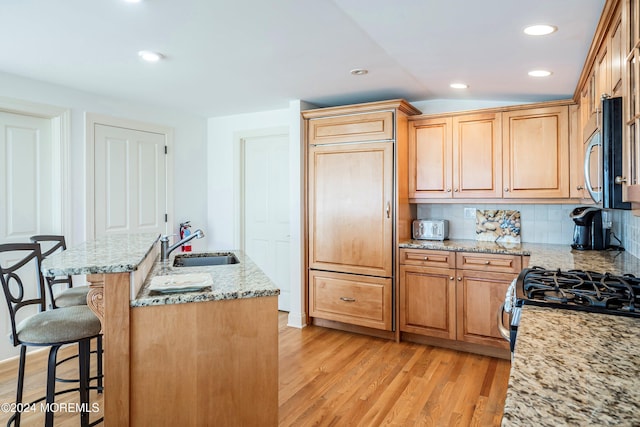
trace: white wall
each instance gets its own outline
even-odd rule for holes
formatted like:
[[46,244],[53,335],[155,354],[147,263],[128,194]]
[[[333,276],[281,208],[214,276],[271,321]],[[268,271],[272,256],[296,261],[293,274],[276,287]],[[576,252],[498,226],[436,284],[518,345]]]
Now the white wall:
[[[52,105],[70,110],[70,152],[71,218],[72,230],[64,230],[69,244],[73,245],[86,240],[86,190],[85,186],[86,168],[85,113],[89,112],[166,126],[174,128],[174,152],[172,157],[174,171],[174,204],[175,224],[173,228],[177,233],[177,225],[181,220],[190,219],[195,226],[206,223],[206,158],[204,154],[206,147],[206,119],[201,117],[175,110],[121,100],[84,92],[0,72],[1,96],[34,103]],[[195,250],[200,246],[203,239],[194,241]]]
[[262,133],[266,134],[274,130],[288,129],[290,143],[289,147],[290,191],[290,260],[291,306],[288,322],[290,326],[303,327],[306,319],[303,286],[304,281],[302,241],[303,223],[302,216],[303,166],[301,109],[311,108],[309,104],[297,100],[290,102],[289,108],[255,113],[210,118],[208,122],[208,147],[207,152],[208,176],[207,180],[208,192],[208,216],[207,220],[208,248],[218,250],[240,248],[240,193],[241,176],[239,147],[242,138]]

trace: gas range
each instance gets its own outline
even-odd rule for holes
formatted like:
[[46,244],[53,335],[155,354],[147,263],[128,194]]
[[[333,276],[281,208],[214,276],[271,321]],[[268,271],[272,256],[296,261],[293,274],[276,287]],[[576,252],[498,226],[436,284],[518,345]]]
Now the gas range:
[[606,314],[636,317],[640,317],[640,278],[629,274],[617,275],[579,270],[552,270],[539,267],[533,267],[522,270],[515,283],[515,306],[531,305],[564,309],[586,311]]
[[[621,316],[640,318],[640,278],[629,274],[617,275],[579,270],[555,270],[538,267],[525,268],[508,288],[504,302],[498,312],[498,328],[500,333],[510,344],[512,355],[515,351],[517,334],[523,306],[538,306],[559,309],[575,310]],[[508,325],[503,325],[505,312],[510,320]]]

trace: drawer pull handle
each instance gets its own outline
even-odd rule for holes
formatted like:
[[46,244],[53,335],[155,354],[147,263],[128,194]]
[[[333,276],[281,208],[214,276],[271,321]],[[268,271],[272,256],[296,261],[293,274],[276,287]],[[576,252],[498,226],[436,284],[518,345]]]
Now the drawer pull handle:
[[355,298],[345,297],[340,297],[340,300],[347,302],[355,302],[356,300]]

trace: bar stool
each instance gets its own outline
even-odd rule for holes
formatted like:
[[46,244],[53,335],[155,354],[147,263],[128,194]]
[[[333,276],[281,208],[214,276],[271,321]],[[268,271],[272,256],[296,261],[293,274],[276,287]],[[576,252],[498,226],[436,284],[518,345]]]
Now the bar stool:
[[[46,399],[47,409],[45,416],[45,427],[53,426],[54,415],[52,408],[56,395],[73,391],[79,391],[81,408],[80,417],[82,427],[89,426],[89,372],[90,340],[99,336],[101,327],[99,320],[87,306],[65,307],[46,311],[46,301],[43,277],[41,273],[41,255],[39,243],[18,243],[14,244],[0,244],[1,260],[18,260],[0,263],[0,279],[9,311],[11,323],[11,339],[14,346],[20,345],[20,351],[16,403],[18,407],[22,403],[27,347],[50,347],[47,374],[46,396],[29,403],[34,404]],[[56,356],[62,345],[78,343],[79,365],[79,387],[55,392]],[[18,313],[23,316],[22,309],[38,307],[39,312],[21,320],[17,320]],[[38,296],[31,298],[27,296],[30,280],[35,280]],[[6,425],[20,426],[21,413],[16,411]]]
[[[45,277],[50,299],[50,305],[52,309],[56,309],[60,307],[67,307],[87,305],[87,295],[90,289],[88,286],[80,286],[74,287],[72,277],[69,275],[61,277]],[[40,244],[42,260],[55,253],[66,250],[66,244],[65,237],[61,235],[35,235],[30,237],[31,242]],[[91,353],[96,353],[97,357],[97,376],[89,379],[91,380],[97,380],[97,388],[98,393],[102,393],[103,389],[102,376],[102,334],[96,338],[96,351]],[[57,296],[54,292],[54,287],[61,284],[66,285],[66,289],[62,290]],[[57,362],[58,366],[63,363],[76,357],[77,356],[71,356]],[[68,379],[56,378],[61,382],[74,382],[79,381],[76,379]]]

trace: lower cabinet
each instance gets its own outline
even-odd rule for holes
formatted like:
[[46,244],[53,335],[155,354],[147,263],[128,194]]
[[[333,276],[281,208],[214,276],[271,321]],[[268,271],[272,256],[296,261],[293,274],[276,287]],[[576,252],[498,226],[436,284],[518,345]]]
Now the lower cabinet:
[[392,280],[387,278],[313,270],[309,270],[309,313],[311,317],[335,321],[388,331],[392,331]]
[[522,268],[522,256],[463,252],[449,252],[447,262],[436,266],[429,264],[430,260],[439,259],[448,252],[416,249],[401,249],[400,254],[399,307],[400,331],[402,332],[501,349],[509,349],[508,343],[500,336],[497,326],[497,313],[501,304],[504,300],[506,289]]

